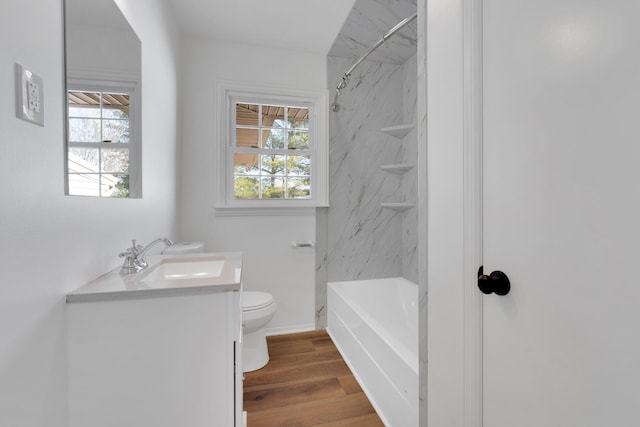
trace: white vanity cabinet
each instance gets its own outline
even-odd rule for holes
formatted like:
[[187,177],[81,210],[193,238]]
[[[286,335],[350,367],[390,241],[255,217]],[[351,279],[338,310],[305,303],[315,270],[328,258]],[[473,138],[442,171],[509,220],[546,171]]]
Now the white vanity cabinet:
[[[68,295],[69,415],[70,427],[211,427],[242,426],[241,302],[240,264],[235,267],[234,283],[216,287],[178,283],[173,288],[165,283],[160,288],[136,289],[140,286],[114,292],[89,292],[83,289]],[[90,289],[101,288],[92,282]]]

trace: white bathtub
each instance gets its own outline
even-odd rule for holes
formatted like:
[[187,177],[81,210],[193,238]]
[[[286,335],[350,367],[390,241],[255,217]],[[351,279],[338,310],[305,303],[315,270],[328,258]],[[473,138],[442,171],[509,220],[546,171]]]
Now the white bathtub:
[[328,322],[327,331],[336,345],[386,426],[393,427],[409,427],[418,426],[418,294],[417,285],[403,278],[390,278],[328,283]]

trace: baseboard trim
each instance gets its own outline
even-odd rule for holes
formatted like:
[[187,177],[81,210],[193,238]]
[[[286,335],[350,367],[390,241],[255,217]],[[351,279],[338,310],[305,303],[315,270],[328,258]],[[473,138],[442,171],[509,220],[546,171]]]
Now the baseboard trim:
[[287,334],[303,332],[307,332],[311,331],[316,330],[314,322],[307,324],[286,326],[267,328],[266,327],[265,332],[266,336],[282,335]]

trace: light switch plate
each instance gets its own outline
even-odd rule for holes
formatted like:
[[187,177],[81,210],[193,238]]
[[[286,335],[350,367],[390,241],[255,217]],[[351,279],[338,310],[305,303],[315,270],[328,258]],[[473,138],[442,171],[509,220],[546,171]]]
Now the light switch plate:
[[43,126],[44,126],[44,115],[43,82],[42,78],[24,67],[21,64],[15,63],[16,83],[16,116],[21,119]]

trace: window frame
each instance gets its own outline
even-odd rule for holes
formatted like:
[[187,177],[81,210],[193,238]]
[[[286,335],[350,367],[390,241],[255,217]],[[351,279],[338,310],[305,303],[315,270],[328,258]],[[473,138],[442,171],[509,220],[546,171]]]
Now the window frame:
[[[140,120],[141,116],[140,105],[139,79],[127,74],[114,77],[113,75],[105,76],[90,70],[85,70],[82,77],[77,77],[70,74],[67,80],[65,95],[65,128],[64,173],[65,195],[75,197],[90,197],[100,199],[137,199],[142,198],[141,171],[141,131]],[[105,144],[107,143],[75,144],[69,142],[69,118],[68,95],[69,91],[79,91],[109,93],[109,92],[129,94],[129,143]],[[68,161],[69,149],[73,147],[87,147],[92,148],[129,148],[129,196],[123,198],[100,196],[69,194],[69,176]]]
[[[217,103],[218,108],[215,115],[218,129],[217,148],[218,184],[217,189],[216,212],[220,215],[240,215],[244,214],[261,215],[302,214],[317,207],[328,206],[328,91],[316,92],[270,88],[220,81],[216,83]],[[309,109],[309,135],[310,145],[309,150],[305,150],[311,158],[311,197],[307,199],[235,199],[234,194],[234,153],[243,151],[243,148],[235,147],[235,107],[237,103],[304,107]],[[269,150],[275,154],[281,152],[300,154],[300,150]]]

